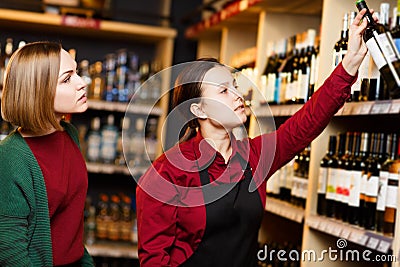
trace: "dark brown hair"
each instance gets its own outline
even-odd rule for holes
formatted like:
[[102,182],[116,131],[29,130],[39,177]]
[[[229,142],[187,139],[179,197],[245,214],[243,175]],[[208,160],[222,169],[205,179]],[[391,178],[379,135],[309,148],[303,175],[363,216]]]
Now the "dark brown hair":
[[175,82],[173,94],[173,101],[172,106],[175,108],[181,105],[180,110],[183,116],[187,122],[183,128],[184,134],[180,141],[181,142],[185,141],[195,136],[197,131],[196,130],[199,126],[198,120],[194,116],[189,110],[192,103],[196,103],[202,95],[202,82],[205,75],[209,70],[217,66],[224,66],[216,58],[200,58],[186,66],[179,74]]

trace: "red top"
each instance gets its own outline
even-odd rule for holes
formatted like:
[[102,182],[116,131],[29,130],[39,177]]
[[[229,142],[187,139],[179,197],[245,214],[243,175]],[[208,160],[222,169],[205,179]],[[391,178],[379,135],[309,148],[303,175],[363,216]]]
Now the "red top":
[[83,213],[88,184],[86,165],[79,148],[66,131],[57,131],[48,135],[36,137],[29,137],[25,139],[33,153],[42,171],[44,177],[48,199],[49,213],[50,217],[53,259],[53,264],[57,266],[74,262],[78,260],[82,257],[84,252],[83,239]]
[[157,159],[149,170],[140,178],[137,189],[138,248],[140,262],[142,267],[178,266],[191,256],[200,243],[206,227],[206,213],[198,169],[207,166],[211,181],[223,182],[233,182],[243,177],[239,159],[239,155],[249,162],[252,169],[253,178],[257,185],[263,207],[266,201],[266,180],[277,170],[283,166],[320,134],[327,125],[332,117],[345,102],[350,95],[350,86],[355,81],[355,77],[349,75],[340,64],[324,84],[300,110],[273,132],[242,141],[232,139],[232,155],[227,165],[221,154],[217,152],[205,141],[200,133],[195,137],[172,148]]

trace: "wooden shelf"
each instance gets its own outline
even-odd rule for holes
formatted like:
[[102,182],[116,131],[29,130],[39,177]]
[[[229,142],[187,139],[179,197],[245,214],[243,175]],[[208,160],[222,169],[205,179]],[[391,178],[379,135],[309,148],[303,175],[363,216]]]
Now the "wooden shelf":
[[290,220],[300,223],[302,223],[304,218],[304,209],[300,207],[296,206],[284,201],[269,197],[267,197],[266,203],[265,210],[272,213]]
[[62,29],[63,34],[68,33],[76,35],[104,37],[113,39],[118,38],[126,38],[136,40],[140,40],[152,42],[157,41],[161,41],[167,38],[174,38],[177,33],[175,29],[164,27],[144,25],[121,22],[101,20],[97,19],[83,18],[75,16],[51,14],[14,10],[4,9],[0,9],[0,25],[3,27],[9,27],[15,29],[40,29],[40,31],[61,31]]
[[90,109],[101,110],[112,111],[123,112],[127,112],[136,114],[151,115],[160,116],[163,114],[163,110],[159,106],[155,106],[140,104],[132,103],[132,104],[117,102],[110,102],[98,100],[88,100],[88,104]]
[[334,219],[321,216],[312,215],[306,218],[306,224],[311,228],[328,234],[336,237],[345,239],[359,245],[378,251],[382,253],[388,253],[391,247],[393,242],[393,238],[384,235],[376,232],[366,230],[359,227],[342,222]]
[[96,257],[104,257],[125,258],[138,259],[138,250],[136,245],[130,243],[126,243],[107,241],[100,241],[90,245],[85,245],[90,255]]
[[98,163],[94,163],[88,162],[86,164],[88,172],[93,173],[114,174],[135,175],[140,175],[144,173],[147,169],[147,167],[142,167],[132,168],[132,174],[130,171],[127,166],[119,166],[111,164]]
[[[339,110],[335,116],[347,116],[370,115],[375,115],[400,114],[400,99],[393,100],[376,101],[354,102],[348,102]],[[257,117],[271,117],[271,115],[275,117],[291,116],[300,109],[304,105],[296,104],[294,105],[274,105],[268,106],[268,105],[252,108],[253,113]]]
[[289,1],[283,2],[279,0],[271,0],[267,1],[263,0],[242,0],[233,2],[223,9],[215,13],[209,17],[187,28],[185,32],[185,37],[195,39],[210,35],[212,31],[219,30],[226,26],[235,24],[240,25],[258,25],[258,14],[264,10],[268,13],[285,14],[292,14],[320,16],[322,11],[322,0],[305,0]]

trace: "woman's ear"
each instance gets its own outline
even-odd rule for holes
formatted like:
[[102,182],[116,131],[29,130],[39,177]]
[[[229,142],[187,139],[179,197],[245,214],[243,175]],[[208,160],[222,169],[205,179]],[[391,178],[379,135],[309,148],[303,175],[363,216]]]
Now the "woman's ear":
[[207,117],[207,116],[203,110],[202,109],[200,104],[196,103],[192,103],[190,107],[190,110],[193,115],[198,118],[202,119],[206,119]]

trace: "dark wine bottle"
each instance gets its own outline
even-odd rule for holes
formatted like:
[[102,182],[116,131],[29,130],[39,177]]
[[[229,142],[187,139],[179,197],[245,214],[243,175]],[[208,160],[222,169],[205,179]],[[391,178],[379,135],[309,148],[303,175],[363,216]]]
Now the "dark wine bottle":
[[343,194],[342,190],[344,182],[344,178],[342,166],[342,160],[344,156],[346,148],[346,137],[347,139],[346,133],[340,133],[339,136],[339,141],[338,150],[336,154],[334,159],[335,167],[334,171],[335,173],[336,186],[335,203],[334,202],[335,208],[335,218],[341,220],[343,216],[342,202]]
[[[345,53],[342,52],[346,51],[347,52],[347,43],[346,38],[348,41],[348,13],[345,13],[343,16],[342,26],[341,35],[340,39],[335,43],[333,50],[332,69],[334,69],[341,61],[342,60]],[[342,47],[343,45],[344,43],[346,47]]]
[[346,132],[346,149],[344,154],[339,162],[339,167],[341,170],[340,174],[341,178],[340,197],[340,201],[339,205],[341,212],[341,219],[346,222],[348,221],[348,206],[350,191],[351,182],[352,158],[353,149],[354,135],[352,132]]
[[363,17],[368,21],[368,26],[363,35],[363,38],[370,53],[385,81],[390,93],[391,98],[400,98],[400,55],[395,45],[390,32],[382,24],[375,22],[371,14],[365,1],[363,0],[357,0],[356,5],[359,11],[365,8],[367,11]]
[[337,138],[335,135],[334,148],[334,152],[327,162],[327,175],[326,196],[326,200],[327,204],[326,211],[326,216],[330,217],[334,217],[335,211],[336,186],[336,172],[331,170],[335,169],[334,168],[336,160],[335,157],[337,149]]
[[350,185],[348,207],[348,222],[352,224],[357,225],[359,221],[360,200],[361,178],[362,178],[361,163],[363,161],[363,157],[360,153],[362,136],[360,132],[354,132],[354,146],[353,150],[354,150],[350,168],[351,168],[351,172]]
[[387,189],[389,172],[386,166],[388,159],[389,159],[388,152],[390,153],[392,142],[392,135],[387,135],[381,132],[381,139],[379,147],[380,152],[378,156],[378,162],[380,166],[379,175],[379,184],[377,204],[376,215],[376,232],[383,232],[384,216],[384,210],[385,212]]
[[378,151],[380,139],[378,133],[373,133],[372,136],[370,150],[370,154],[366,161],[367,167],[366,165],[367,180],[365,186],[365,192],[364,215],[364,228],[368,230],[375,230],[375,216],[377,204],[378,191],[379,187],[379,171],[380,167],[377,160],[379,151]]
[[358,221],[358,225],[363,227],[365,222],[364,219],[365,218],[364,211],[365,201],[366,197],[365,194],[367,179],[367,174],[366,165],[367,167],[366,159],[368,158],[369,154],[369,140],[370,134],[368,133],[362,133],[361,145],[361,149],[359,158],[354,162],[353,167],[356,170],[360,171],[361,173],[360,187],[359,206],[359,210],[358,214],[359,216]]
[[[327,211],[328,205],[329,200],[326,198],[327,194],[327,190],[328,168],[331,160],[335,153],[336,149],[336,141],[337,139],[335,135],[331,135],[329,138],[328,150],[320,162],[319,174],[318,187],[318,197],[317,210],[317,214],[322,215],[327,215]],[[330,206],[333,203],[329,203]]]
[[397,203],[398,193],[400,166],[400,142],[399,138],[397,134],[393,134],[392,139],[392,143],[390,157],[388,161],[383,165],[385,165],[384,169],[389,171],[388,178],[388,182],[386,199],[384,217],[384,223],[383,230],[385,235],[394,236],[394,228],[396,217]]

